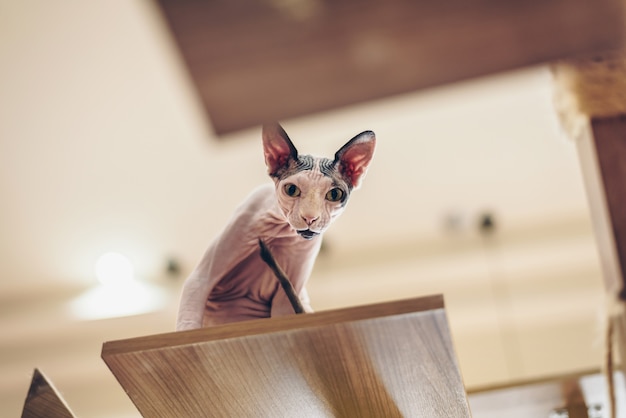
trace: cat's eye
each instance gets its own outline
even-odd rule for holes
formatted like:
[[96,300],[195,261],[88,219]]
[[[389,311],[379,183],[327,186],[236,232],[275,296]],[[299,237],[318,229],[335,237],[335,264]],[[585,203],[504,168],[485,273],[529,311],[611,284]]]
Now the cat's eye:
[[284,186],[284,190],[287,195],[291,197],[296,197],[300,196],[300,190],[295,184],[289,183]]
[[336,202],[342,200],[344,193],[340,188],[333,188],[327,192],[326,197],[327,200],[332,202]]

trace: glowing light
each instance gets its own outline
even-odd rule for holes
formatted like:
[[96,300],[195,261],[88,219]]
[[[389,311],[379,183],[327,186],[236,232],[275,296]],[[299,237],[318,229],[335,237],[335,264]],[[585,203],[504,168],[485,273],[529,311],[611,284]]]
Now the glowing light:
[[70,303],[70,310],[75,317],[84,320],[92,320],[136,315],[156,311],[166,306],[170,298],[167,292],[160,287],[143,281],[135,280],[133,266],[129,259],[122,254],[111,252],[101,256],[96,263],[95,269],[97,278],[100,284],[86,291]]
[[103,255],[97,260],[95,268],[96,276],[102,285],[114,285],[128,283],[134,280],[134,267],[128,258],[121,254],[114,252],[110,252]]
[[108,285],[99,285],[87,291],[71,302],[70,308],[74,316],[83,320],[93,320],[137,315],[155,311],[163,308],[169,302],[169,295],[164,289],[151,284],[138,281],[132,281],[124,284]]

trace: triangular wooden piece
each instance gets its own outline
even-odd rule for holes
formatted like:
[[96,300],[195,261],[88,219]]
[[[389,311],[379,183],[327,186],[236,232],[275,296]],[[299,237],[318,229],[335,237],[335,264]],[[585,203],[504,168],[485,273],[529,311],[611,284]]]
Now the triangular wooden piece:
[[470,416],[460,373],[454,352],[441,296],[429,297],[344,309],[235,323],[216,327],[104,343],[102,357],[144,417],[180,417],[209,415],[219,417],[440,417],[450,418]]
[[53,386],[39,370],[35,368],[31,383],[24,405],[22,414],[22,418],[73,418],[75,417],[61,396]]

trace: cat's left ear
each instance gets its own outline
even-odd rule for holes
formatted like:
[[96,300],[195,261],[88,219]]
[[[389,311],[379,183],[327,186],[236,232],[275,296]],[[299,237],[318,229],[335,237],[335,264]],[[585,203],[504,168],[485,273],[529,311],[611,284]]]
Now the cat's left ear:
[[298,160],[298,152],[290,139],[282,127],[276,122],[271,124],[264,124],[262,130],[263,147],[264,151],[265,161],[268,168],[269,175],[274,177],[279,175],[280,171],[288,167],[290,160]]
[[338,169],[341,174],[348,182],[352,188],[358,188],[362,179],[373,156],[374,152],[376,139],[373,131],[364,131],[353,138],[340,149],[335,155],[335,162],[338,166]]

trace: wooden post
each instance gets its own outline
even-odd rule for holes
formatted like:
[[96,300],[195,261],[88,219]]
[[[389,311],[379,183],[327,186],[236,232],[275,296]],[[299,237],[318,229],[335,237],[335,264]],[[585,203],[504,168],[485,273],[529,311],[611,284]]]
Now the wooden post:
[[573,60],[553,66],[555,77],[555,103],[564,127],[576,141],[591,212],[607,292],[606,323],[606,347],[605,370],[608,381],[612,416],[617,416],[616,411],[613,373],[616,366],[614,351],[619,351],[622,363],[617,366],[626,371],[626,155],[626,53],[622,51],[613,51],[585,59]]
[[563,393],[563,397],[566,401],[566,405],[565,408],[568,412],[567,416],[570,418],[589,418],[588,411],[588,407],[585,401],[584,394],[579,381],[576,379],[566,379],[561,385],[561,389]]
[[580,160],[590,205],[591,213],[603,268],[606,291],[622,300],[626,300],[626,296],[624,271],[626,271],[626,115],[620,115],[613,117],[591,119],[591,129],[577,141]]
[[608,322],[612,320],[614,339],[622,361],[621,368],[626,369],[626,314],[623,307],[626,300],[626,236],[626,114],[612,117],[592,118],[589,130],[578,139],[577,146],[590,206],[591,215],[602,265],[605,285],[610,305]]

